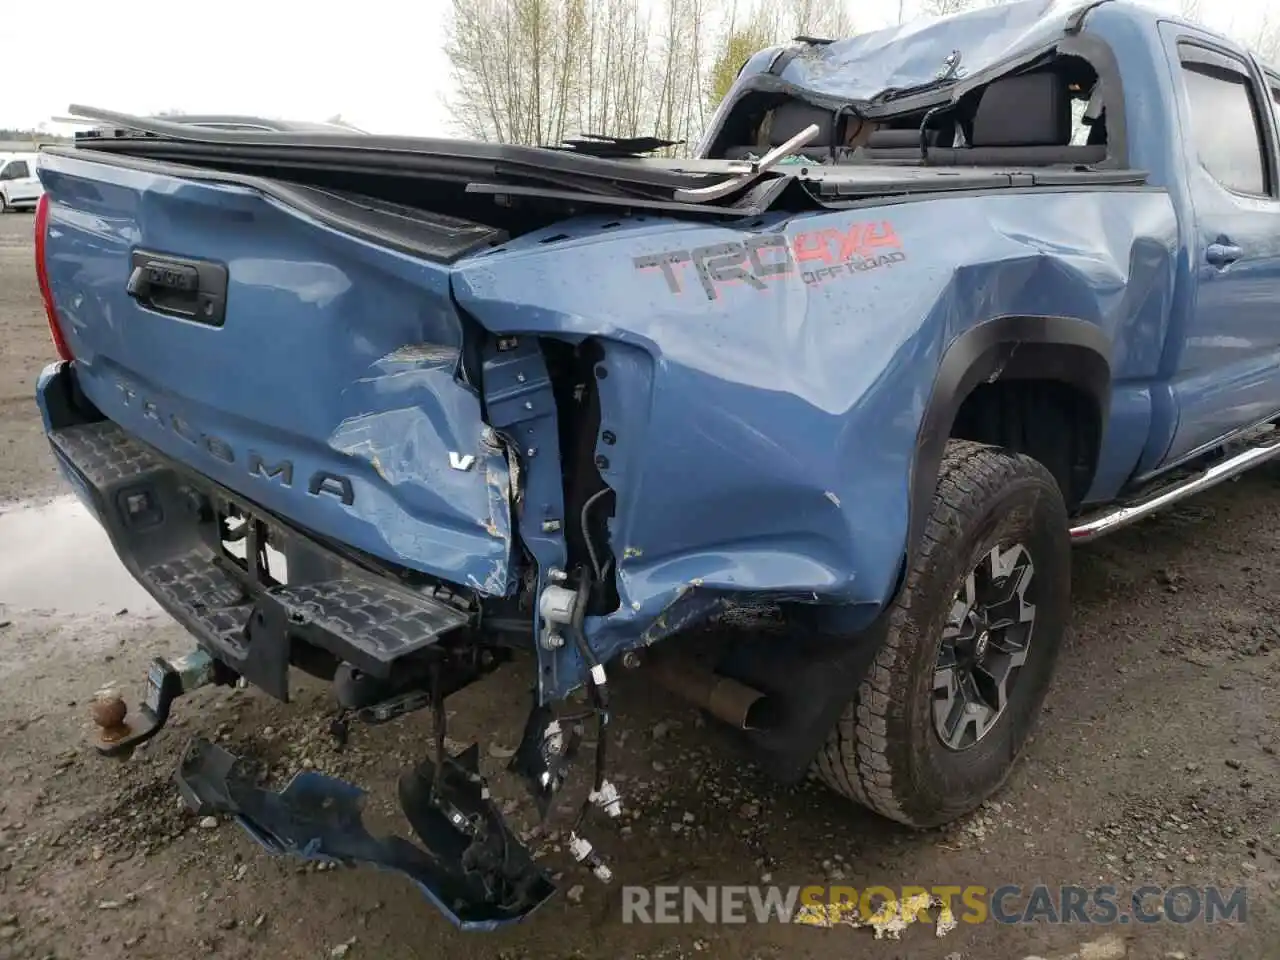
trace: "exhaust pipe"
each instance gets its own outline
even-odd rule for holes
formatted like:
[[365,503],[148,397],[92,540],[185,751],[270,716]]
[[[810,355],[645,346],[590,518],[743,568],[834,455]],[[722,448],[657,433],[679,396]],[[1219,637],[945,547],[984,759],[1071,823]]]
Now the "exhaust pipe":
[[667,655],[649,660],[646,673],[668,691],[705,710],[721,721],[740,730],[756,730],[767,724],[769,701],[764,693],[730,678],[722,676],[691,660],[680,657]]

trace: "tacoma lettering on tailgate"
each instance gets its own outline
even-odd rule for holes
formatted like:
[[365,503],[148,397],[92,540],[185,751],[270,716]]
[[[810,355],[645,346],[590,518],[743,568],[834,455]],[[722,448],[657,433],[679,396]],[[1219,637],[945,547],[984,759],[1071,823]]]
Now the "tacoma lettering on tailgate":
[[[195,429],[183,418],[176,414],[162,411],[158,404],[124,381],[117,380],[115,385],[123,397],[125,405],[141,411],[145,417],[169,432],[224,463],[233,464],[238,463],[237,454],[231,445],[219,437]],[[293,488],[294,466],[291,460],[283,459],[271,462],[255,451],[249,450],[244,460],[248,474],[252,477],[277,483],[286,488]],[[307,491],[312,496],[325,495],[335,497],[348,507],[354,503],[354,488],[348,477],[325,470],[317,470],[308,478]]]

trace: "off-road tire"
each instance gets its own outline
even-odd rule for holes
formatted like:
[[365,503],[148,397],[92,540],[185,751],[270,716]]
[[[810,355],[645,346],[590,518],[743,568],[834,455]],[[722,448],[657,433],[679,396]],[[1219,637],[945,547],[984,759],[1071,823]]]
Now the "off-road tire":
[[[1067,514],[1059,487],[1048,470],[1033,458],[969,441],[951,441],[946,448],[935,496],[923,536],[901,589],[887,614],[878,652],[815,761],[816,774],[835,791],[891,819],[918,828],[939,826],[972,811],[1004,784],[1033,728],[1049,684],[1070,612],[1070,546]],[[1027,656],[1003,710],[982,740],[965,751],[949,751],[936,732],[932,713],[934,672],[943,628],[957,592],[968,573],[997,544],[1020,541],[1031,553],[1038,585],[1035,619]]]

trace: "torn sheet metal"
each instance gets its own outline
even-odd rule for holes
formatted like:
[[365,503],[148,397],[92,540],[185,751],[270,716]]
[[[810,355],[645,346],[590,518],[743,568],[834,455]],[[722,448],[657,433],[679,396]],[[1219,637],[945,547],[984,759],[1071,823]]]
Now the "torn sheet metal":
[[477,771],[478,748],[474,745],[458,757],[447,757],[443,774],[437,779],[435,765],[426,760],[400,777],[398,793],[403,812],[424,847],[398,836],[373,837],[362,821],[364,791],[353,785],[309,770],[299,773],[279,793],[258,786],[244,760],[199,737],[187,744],[176,777],[185,804],[199,815],[229,814],[268,852],[324,862],[368,865],[404,875],[454,924],[464,930],[491,930],[525,919],[556,891],[545,872],[504,823]]
[[[591,332],[603,352],[595,380],[600,399],[599,472],[617,497],[609,532],[620,602],[616,610],[586,619],[587,636],[601,663],[664,633],[663,622],[692,623],[684,592],[698,582],[697,596],[820,603],[873,614],[893,592],[910,533],[912,463],[944,353],[967,330],[999,317],[1066,315],[1096,326],[1117,347],[1111,363],[1115,383],[1141,383],[1157,374],[1173,288],[1177,222],[1169,196],[1154,190],[1024,193],[1004,192],[900,204],[869,215],[864,209],[761,219],[752,233],[716,225],[578,221],[577,234],[606,233],[600,242],[576,246],[570,271],[563,253],[532,234],[457,270],[453,287],[459,304],[480,323],[495,330],[564,338]],[[1133,447],[1108,428],[1095,483],[1112,492],[1132,470]],[[697,266],[722,248],[751,279],[706,270],[714,296],[708,298]],[[569,650],[557,662],[566,669],[548,689],[570,690],[584,679]],[[1118,388],[1110,409],[1118,418],[1134,407]],[[607,315],[600,313],[599,289],[611,290]],[[939,220],[965,232],[962,246]],[[880,263],[886,248],[898,258]]]
[[460,358],[456,347],[434,344],[417,344],[400,347],[372,364],[366,374],[343,392],[345,405],[364,411],[342,421],[330,437],[328,446],[358,461],[366,461],[389,493],[411,517],[420,514],[440,519],[438,523],[385,522],[378,526],[390,552],[402,559],[446,565],[460,574],[455,579],[484,595],[504,596],[512,589],[510,558],[512,535],[511,477],[506,454],[480,416],[476,397],[458,386],[454,376]]
[[[1051,43],[1063,34],[1073,13],[1087,5],[1079,0],[1024,0],[984,7],[945,17],[924,18],[825,44],[801,46],[793,57],[783,58],[777,75],[783,82],[814,93],[853,101],[870,100],[893,90],[901,90],[935,83],[949,76],[960,80],[1023,53]],[[757,64],[757,72],[767,65]]]

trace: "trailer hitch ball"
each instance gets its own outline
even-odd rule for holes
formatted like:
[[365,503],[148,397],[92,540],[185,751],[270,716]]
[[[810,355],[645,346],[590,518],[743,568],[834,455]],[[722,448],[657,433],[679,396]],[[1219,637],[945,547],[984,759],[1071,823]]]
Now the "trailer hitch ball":
[[98,728],[98,739],[105,744],[115,744],[130,734],[130,727],[124,722],[128,712],[127,704],[116,690],[107,689],[98,692],[91,706],[91,715],[94,723]]
[[198,649],[188,655],[171,660],[155,658],[149,668],[147,678],[147,693],[138,710],[138,719],[133,725],[124,722],[129,710],[122,697],[113,689],[105,689],[96,696],[90,712],[99,734],[92,745],[104,756],[127,758],[139,746],[154,737],[167,723],[173,702],[178,698],[200,687],[219,682],[231,682],[235,675],[218,664],[203,650]]

